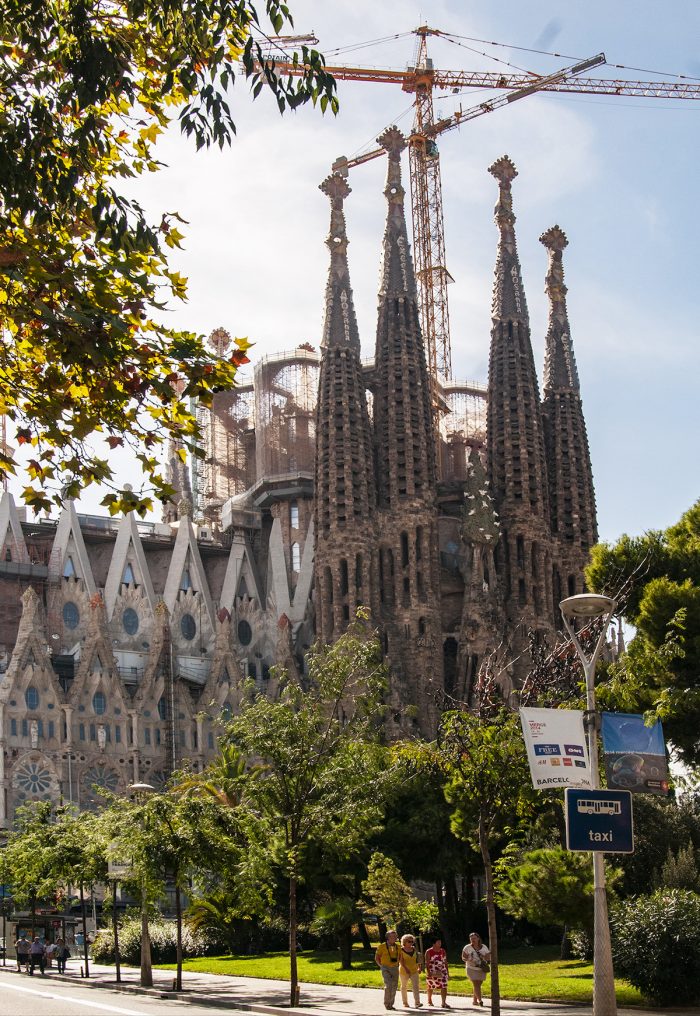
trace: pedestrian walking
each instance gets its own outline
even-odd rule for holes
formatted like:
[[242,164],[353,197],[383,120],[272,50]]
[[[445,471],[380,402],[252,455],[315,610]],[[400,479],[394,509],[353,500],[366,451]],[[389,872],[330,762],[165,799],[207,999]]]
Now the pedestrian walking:
[[433,1006],[433,993],[439,990],[442,1008],[450,1009],[451,1007],[446,1001],[449,976],[449,968],[446,951],[442,946],[441,938],[437,937],[430,948],[425,951],[425,966],[427,977],[427,1001],[429,1006]]
[[384,983],[384,1007],[388,1010],[393,1010],[399,979],[399,963],[400,947],[397,941],[397,933],[394,929],[387,931],[385,941],[379,946],[375,955],[375,961],[380,969]]
[[33,976],[35,967],[39,966],[41,975],[44,976],[45,972],[45,947],[39,936],[35,936],[30,946],[29,954],[30,966],[29,974]]
[[402,1002],[405,1008],[409,1008],[408,997],[408,984],[410,980],[412,988],[415,1008],[421,1008],[419,978],[422,967],[422,957],[416,948],[414,935],[406,934],[401,937],[400,946],[399,971]]
[[18,971],[21,972],[22,966],[23,964],[26,971],[29,972],[29,963],[30,943],[23,933],[15,942],[15,947]]
[[473,1006],[483,1006],[482,991],[482,985],[490,969],[490,953],[478,933],[472,932],[469,937],[469,943],[462,949],[462,957],[466,965],[466,974],[472,985],[473,997]]
[[70,951],[63,938],[58,938],[56,942],[56,957],[58,972],[60,974],[65,974],[66,970],[66,962],[69,957],[70,959]]
[[48,943],[45,948],[46,968],[51,969],[53,964],[53,960],[56,954],[56,942],[52,943]]

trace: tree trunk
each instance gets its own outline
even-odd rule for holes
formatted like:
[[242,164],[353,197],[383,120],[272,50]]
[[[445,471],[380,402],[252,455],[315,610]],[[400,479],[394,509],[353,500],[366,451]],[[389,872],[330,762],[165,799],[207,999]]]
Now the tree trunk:
[[358,923],[358,928],[363,950],[367,952],[372,952],[372,947],[371,940],[364,921],[360,920]]
[[[443,938],[446,932],[446,920],[445,907],[443,893],[443,884],[441,880],[436,880],[435,885],[436,892],[435,899],[438,908],[439,920]],[[443,941],[443,946],[446,944]]]
[[182,965],[183,961],[182,940],[182,914],[181,899],[179,881],[179,874],[176,873],[175,884],[176,931],[176,991],[182,991]]
[[115,879],[112,884],[112,920],[113,926],[114,948],[116,975],[116,982],[121,984],[121,966],[119,948],[118,928],[117,907],[117,882]]
[[297,968],[297,881],[294,876],[290,876],[289,889],[289,941],[290,963],[290,1006],[295,1007],[299,1001],[298,973]]
[[492,865],[488,840],[488,832],[482,811],[479,820],[479,843],[484,867],[486,887],[486,904],[488,921],[489,937],[488,947],[491,955],[491,1016],[500,1016],[500,992],[498,962],[498,947],[493,875]]
[[80,895],[83,937],[84,967],[84,973],[86,978],[90,977],[89,969],[88,940],[86,922],[86,913],[83,882],[81,880],[80,885]]
[[31,897],[31,936],[33,942],[36,932],[36,905],[37,901],[36,894],[33,893]]
[[142,887],[141,912],[141,960],[140,983],[142,987],[153,987],[153,982],[151,956],[151,947],[148,920],[148,912],[145,887]]
[[349,926],[340,933],[339,939],[341,958],[341,970],[352,970],[352,930]]
[[561,943],[560,958],[563,960],[567,960],[572,958],[572,951],[571,944],[568,933],[569,930],[567,925],[564,925]]

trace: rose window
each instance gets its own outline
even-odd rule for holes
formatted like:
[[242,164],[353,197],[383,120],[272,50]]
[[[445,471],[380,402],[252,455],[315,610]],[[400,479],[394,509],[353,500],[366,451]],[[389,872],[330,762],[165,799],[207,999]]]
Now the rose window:
[[14,782],[18,789],[23,792],[25,796],[38,797],[46,796],[52,788],[52,775],[49,769],[41,762],[29,761],[19,765],[15,771]]

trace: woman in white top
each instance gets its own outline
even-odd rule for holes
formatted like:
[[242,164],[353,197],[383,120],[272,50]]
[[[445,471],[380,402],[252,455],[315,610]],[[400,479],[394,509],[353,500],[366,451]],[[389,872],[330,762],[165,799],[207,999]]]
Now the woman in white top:
[[491,957],[488,949],[483,943],[478,933],[472,932],[469,937],[469,943],[462,949],[462,957],[466,965],[466,974],[472,985],[474,1006],[483,1006],[482,992],[482,983],[486,977],[489,969],[486,965]]

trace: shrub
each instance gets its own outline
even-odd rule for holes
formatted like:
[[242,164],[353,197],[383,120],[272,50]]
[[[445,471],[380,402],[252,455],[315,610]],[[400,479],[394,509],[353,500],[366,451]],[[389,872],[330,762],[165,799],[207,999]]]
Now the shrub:
[[[152,958],[153,963],[174,963],[176,959],[176,922],[162,919],[149,920]],[[120,957],[125,963],[138,965],[140,961],[141,935],[141,917],[124,918],[119,930],[119,945]],[[212,942],[211,936],[193,932],[183,926],[182,940],[184,957],[203,956],[213,949],[217,952],[221,944]],[[114,962],[114,942],[112,929],[100,931],[92,947],[93,959],[98,962]]]
[[614,961],[616,973],[625,977],[646,996],[656,1002],[673,1000],[674,1004],[692,1004],[700,1002],[700,895],[686,890],[672,889],[660,889],[651,895],[633,897],[616,904],[611,908],[610,919]]

